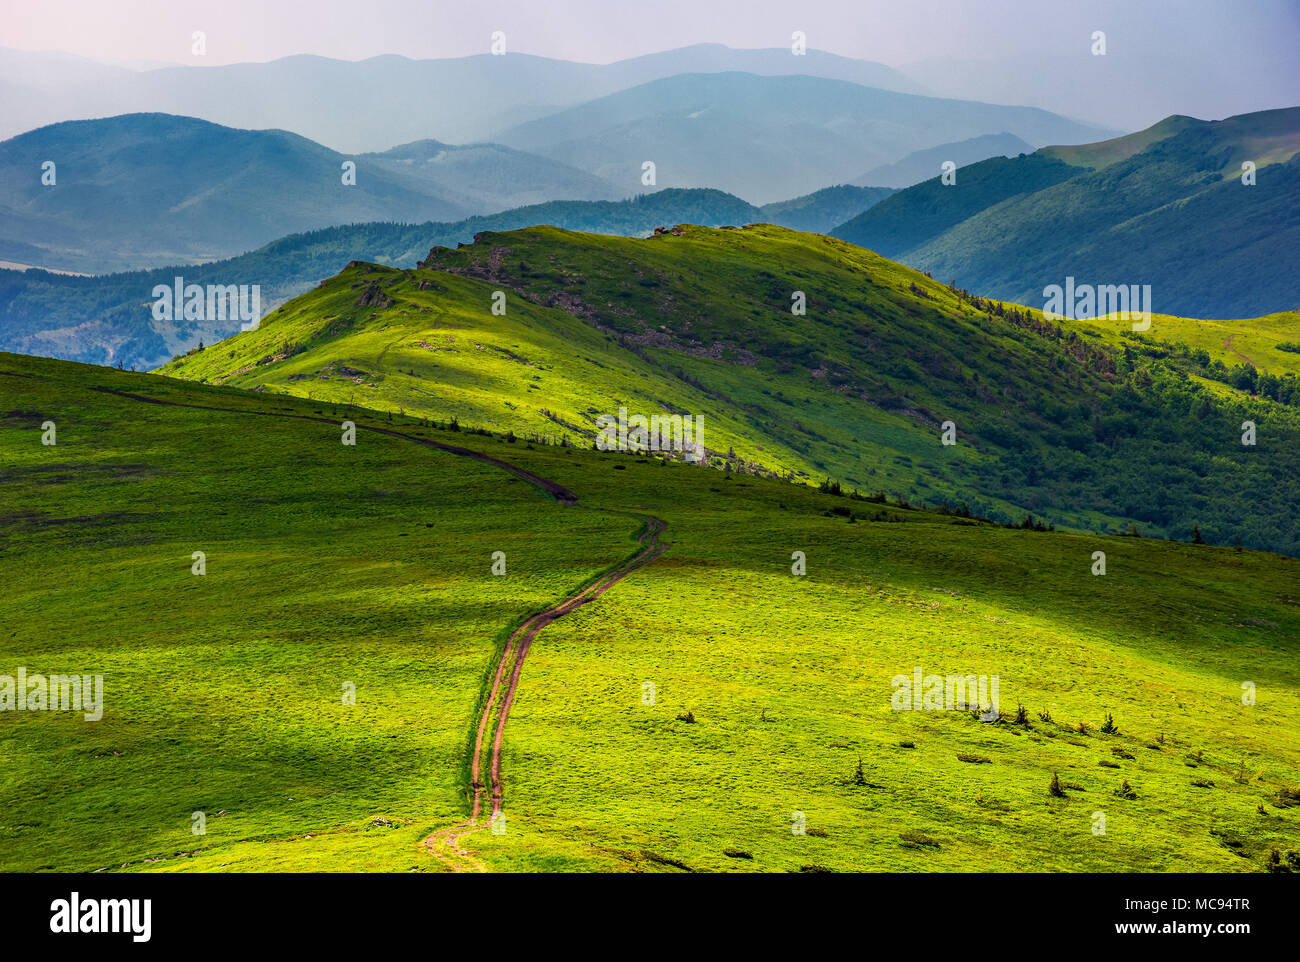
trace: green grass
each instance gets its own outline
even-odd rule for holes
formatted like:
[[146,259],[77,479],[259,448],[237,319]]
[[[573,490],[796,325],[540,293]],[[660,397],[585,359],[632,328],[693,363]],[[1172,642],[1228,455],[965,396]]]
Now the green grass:
[[[839,870],[1257,871],[1270,846],[1295,846],[1295,815],[1267,801],[1297,776],[1300,748],[1291,730],[1297,707],[1295,562],[1266,555],[1123,538],[1020,532],[908,513],[908,523],[855,523],[823,516],[827,497],[755,479],[723,481],[687,467],[635,463],[601,477],[573,459],[538,451],[529,460],[595,504],[629,504],[667,518],[670,552],[610,594],[551,627],[532,653],[508,737],[508,836],[474,836],[496,868],[662,868],[638,853],[653,852],[701,870],[791,870],[812,862]],[[927,672],[999,675],[1002,712],[1012,718],[1017,700],[1030,709],[1031,729],[979,723],[964,713],[892,711],[890,679],[918,666]],[[1084,788],[1059,801],[1046,793],[1054,771]],[[791,835],[796,810],[826,837]],[[905,844],[906,830],[939,839],[938,850]],[[807,552],[808,576],[790,574],[791,551]],[[1089,573],[1094,549],[1108,553],[1107,576]],[[1257,684],[1258,705],[1241,705],[1242,681]],[[755,861],[739,863],[722,852],[730,846],[752,852]],[[1114,714],[1120,735],[1098,735],[1106,713]],[[1133,802],[1113,794],[1125,778],[1139,794]],[[1091,834],[1094,811],[1106,814],[1106,836]],[[657,686],[657,705],[641,704],[646,680]],[[989,765],[965,765],[958,753],[988,755]],[[860,756],[868,787],[851,783]],[[1083,737],[1067,728],[1082,720],[1092,731]]]
[[[395,438],[361,432],[355,447],[344,447],[339,426],[237,413],[267,406],[312,415],[312,407],[68,364],[3,355],[3,408],[5,624],[1,672],[103,674],[106,716],[96,724],[62,712],[0,714],[0,865],[9,870],[91,870],[197,850],[212,853],[210,866],[400,870],[414,865],[420,832],[459,816],[465,790],[459,772],[481,675],[509,626],[627,554],[634,522],[557,507],[532,487],[496,469]],[[88,390],[103,385],[237,409],[230,413],[159,407]],[[342,833],[323,844],[340,848],[328,861],[291,839],[316,832]],[[490,576],[491,551],[507,553],[507,577]],[[57,423],[57,446],[40,445],[40,423]],[[208,813],[207,836],[190,835],[192,812]],[[206,552],[207,575],[190,574],[194,551]],[[401,829],[368,829],[377,815],[399,822]],[[355,684],[356,706],[343,705],[343,683]],[[402,842],[375,847],[376,832]]]
[[[160,371],[193,380],[371,407],[591,446],[601,414],[686,412],[703,416],[711,463],[816,482],[828,476],[859,490],[969,506],[978,515],[1009,522],[1030,513],[1062,528],[1119,531],[1136,524],[1146,533],[1188,539],[1196,526],[1209,541],[1300,553],[1300,417],[1294,355],[1271,351],[1282,403],[1209,387],[1194,379],[1203,370],[1154,351],[1132,355],[1118,333],[1102,337],[1101,325],[1051,324],[1038,311],[979,298],[839,240],[764,224],[740,230],[682,227],[644,240],[585,234],[544,227],[482,236],[456,251],[437,247],[417,271],[356,264],[270,315],[259,328],[176,360]],[[1150,332],[1187,350],[1206,344],[1236,331],[1255,353],[1266,339],[1300,339],[1300,314],[1227,325],[1159,317]],[[1243,449],[1239,425],[1248,418],[1260,425],[1261,445]],[[961,443],[950,447],[938,443],[942,422],[955,422]],[[807,314],[790,313],[795,290],[807,298]],[[505,295],[505,315],[491,312],[495,292]]]
[[[1024,531],[823,494],[807,486],[644,458],[431,429],[408,418],[335,410],[334,405],[1,354],[5,589],[0,668],[103,673],[107,711],[97,724],[56,713],[0,713],[0,865],[9,870],[440,870],[419,839],[465,816],[465,750],[484,675],[509,627],[629,555],[634,511],[666,518],[668,552],[541,633],[526,665],[505,741],[506,834],[474,833],[464,840],[493,870],[788,871],[815,864],[837,870],[1262,871],[1270,850],[1300,847],[1299,809],[1281,804],[1280,791],[1300,781],[1299,562],[1280,556],[1140,538]],[[983,724],[964,712],[891,710],[891,677],[924,672],[998,675],[1003,721]],[[360,431],[356,448],[340,446],[337,424],[259,416],[256,410],[358,421],[482,450],[570,487],[581,506],[564,509],[506,473],[398,438]],[[156,406],[89,389],[98,386],[232,410],[219,412]],[[510,560],[506,579],[488,575],[489,553],[500,548]],[[191,551],[207,550],[208,575],[190,575]],[[58,423],[58,446],[39,445],[41,422]],[[192,811],[209,812],[207,836],[189,834]],[[342,681],[357,682],[358,705],[341,705]],[[807,553],[807,576],[790,574],[794,550]],[[1091,575],[1093,551],[1107,552],[1107,575]],[[1029,729],[1011,724],[1017,701],[1029,709]],[[804,812],[808,835],[791,834],[793,812]],[[1257,686],[1257,705],[1241,704],[1245,681]],[[1053,772],[1067,785],[1062,799],[1048,794]],[[1092,834],[1095,811],[1106,814],[1106,835]],[[655,704],[642,704],[644,682],[655,684]],[[1120,733],[1099,733],[1109,713]],[[1114,794],[1127,779],[1137,799]]]
[[[1295,342],[1300,331],[1300,311],[1289,310],[1256,318],[1240,319],[1208,319],[1184,318],[1161,314],[1152,314],[1150,330],[1142,333],[1143,339],[1201,351],[1230,369],[1242,364],[1245,356],[1259,372],[1282,376],[1288,374],[1300,377],[1300,354],[1286,350],[1283,345]],[[1065,321],[1071,328],[1090,332],[1121,349],[1125,342],[1133,343],[1132,320],[1122,321],[1114,317]]]

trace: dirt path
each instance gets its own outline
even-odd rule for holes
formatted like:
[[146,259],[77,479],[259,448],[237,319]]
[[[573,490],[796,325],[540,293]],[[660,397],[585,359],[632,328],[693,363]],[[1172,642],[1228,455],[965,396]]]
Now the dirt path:
[[1232,341],[1237,335],[1235,334],[1228,337],[1224,344],[1224,348],[1234,354],[1244,362],[1252,367],[1257,367],[1251,359],[1232,348]]
[[[491,818],[495,819],[503,809],[502,750],[505,728],[517,691],[525,659],[537,634],[552,622],[600,596],[616,583],[663,552],[668,546],[658,539],[667,526],[662,519],[646,515],[636,515],[646,525],[636,540],[643,546],[636,554],[561,602],[530,617],[513,632],[503,649],[479,718],[471,760],[471,785],[473,792],[470,817],[465,821],[434,833],[425,839],[425,848],[458,872],[466,866],[484,872],[484,866],[465,849],[460,841],[465,835],[478,830],[485,789],[490,789]],[[496,726],[490,749],[485,757],[485,740],[495,712]],[[486,786],[481,775],[486,760],[490,781]],[[464,860],[464,865],[456,864],[455,857]],[[503,691],[503,681],[508,675],[509,679]]]
[[[528,618],[509,637],[497,665],[478,721],[470,766],[473,795],[469,819],[424,838],[423,847],[454,871],[487,871],[483,863],[461,845],[462,837],[478,830],[485,788],[490,788],[491,817],[495,818],[503,809],[504,790],[501,775],[501,757],[506,724],[516,696],[526,656],[539,632],[556,620],[604,594],[613,585],[666,550],[667,544],[659,540],[668,523],[651,515],[635,515],[645,526],[636,539],[642,547],[630,558],[606,572],[564,600]],[[577,505],[577,496],[562,486],[510,463],[473,450],[418,437],[395,430],[359,424],[357,428],[412,441],[449,453],[492,465],[534,485],[566,507]],[[190,404],[140,395],[94,385],[89,389],[146,403],[219,412],[304,420],[337,425],[339,419],[323,417]],[[485,739],[495,714],[496,724],[490,748],[485,758]],[[486,760],[491,784],[484,785],[481,771]]]

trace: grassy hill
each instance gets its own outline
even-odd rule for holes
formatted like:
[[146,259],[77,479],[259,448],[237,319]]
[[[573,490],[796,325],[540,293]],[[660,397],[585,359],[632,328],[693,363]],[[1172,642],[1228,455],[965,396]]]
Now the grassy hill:
[[[988,161],[958,170],[955,186],[944,186],[936,179],[902,191],[832,231],[834,235],[878,251],[967,288],[1021,303],[1041,305],[1045,285],[1063,283],[1067,274],[1093,284],[1150,283],[1157,312],[1196,317],[1250,316],[1294,308],[1299,301],[1300,239],[1300,111],[1299,107],[1238,116],[1212,123],[1174,116],[1144,132],[1094,145],[1046,148],[1026,157]],[[1241,180],[1243,161],[1256,163],[1256,184],[1248,187]]]
[[1047,146],[1039,150],[1041,155],[1062,160],[1072,166],[1099,169],[1128,158],[1148,148],[1159,141],[1205,123],[1198,119],[1180,115],[1172,115],[1146,129],[1129,134],[1092,144]]
[[957,169],[955,184],[945,186],[938,175],[899,193],[830,231],[832,235],[892,258],[902,258],[976,214],[1017,196],[1034,194],[1044,188],[1069,179],[1078,173],[1077,169],[1059,159],[1036,153],[1017,158],[995,157]]
[[556,201],[448,223],[371,223],[347,224],[284,237],[247,254],[208,263],[90,277],[71,277],[44,271],[0,270],[0,348],[98,364],[153,367],[175,354],[228,336],[239,329],[239,323],[227,320],[159,322],[153,319],[151,293],[156,284],[170,284],[178,274],[197,284],[259,284],[264,312],[317,285],[352,259],[411,267],[427,253],[430,244],[452,245],[469,241],[482,230],[506,230],[544,223],[596,233],[645,235],[657,226],[685,221],[710,225],[737,224],[764,219],[760,210],[734,196],[711,190],[664,190],[618,202]]
[[[970,295],[840,240],[759,224],[739,231],[681,226],[643,240],[591,235],[545,227],[479,235],[472,246],[434,249],[417,270],[400,270],[359,263],[268,317],[259,329],[177,359],[162,372],[188,379],[377,408],[591,446],[600,414],[703,414],[710,461],[733,470],[839,482],[847,488],[967,506],[973,514],[1019,523],[1027,514],[1056,525],[1191,538],[1196,528],[1209,540],[1300,553],[1299,381],[1285,367],[1261,398],[1221,358],[1201,357],[1174,325],[1155,325],[1150,335],[1174,340],[1173,348],[1109,340],[1099,332],[1046,322],[1038,312]],[[1243,447],[1241,424],[1256,421],[1259,443]],[[1298,318],[1278,317],[1272,330],[1296,332]],[[956,445],[939,443],[947,421],[955,423]],[[791,313],[798,291],[806,298],[806,315]],[[506,313],[491,312],[498,290]]]
[[[466,432],[334,404],[8,354],[0,355],[0,447],[13,503],[0,534],[6,569],[4,671],[102,673],[105,714],[97,723],[66,712],[5,712],[0,721],[0,865],[26,871],[438,871],[458,868],[632,871],[1262,871],[1300,848],[1297,561],[1248,551],[1110,536],[1013,530],[893,504],[869,504],[768,478]],[[422,843],[467,815],[467,758],[486,685],[510,627],[630,556],[639,514],[666,520],[664,554],[538,634],[522,672],[503,747],[504,834],[480,821],[458,840],[468,857]],[[1000,720],[982,723],[968,710],[892,710],[896,676],[924,673],[998,676]],[[563,485],[578,501],[565,507],[498,465],[466,456],[481,453]],[[358,424],[356,446],[339,444],[342,419]],[[507,575],[491,575],[491,551],[506,551]],[[44,421],[57,423],[57,445],[39,443]],[[791,573],[791,552],[806,553],[807,575]],[[193,551],[206,552],[206,575],[191,574]],[[1107,574],[1091,574],[1096,550],[1107,552]],[[193,835],[194,812],[206,813],[206,835]]]

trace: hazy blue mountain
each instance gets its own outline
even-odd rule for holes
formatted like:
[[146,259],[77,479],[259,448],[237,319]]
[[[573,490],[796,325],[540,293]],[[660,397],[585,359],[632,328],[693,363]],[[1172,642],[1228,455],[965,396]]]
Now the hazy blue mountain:
[[804,55],[794,55],[788,47],[761,49],[733,49],[717,43],[702,43],[609,64],[610,73],[618,78],[619,90],[675,75],[691,73],[745,72],[763,76],[801,75],[846,81],[870,87],[915,94],[930,94],[930,91],[905,74],[883,64],[853,59],[810,48]]
[[553,202],[451,223],[365,223],[344,225],[285,237],[250,253],[216,262],[86,277],[60,275],[41,270],[0,270],[0,349],[96,363],[152,368],[204,341],[209,344],[237,331],[239,321],[159,322],[152,317],[152,290],[156,284],[172,284],[174,276],[183,276],[186,283],[260,285],[263,314],[335,274],[352,259],[408,267],[418,263],[434,245],[450,246],[471,241],[480,230],[507,230],[543,224],[590,232],[636,236],[649,235],[656,227],[690,223],[706,226],[740,225],[763,220],[762,211],[737,198],[714,190],[666,190],[617,202]]
[[1146,149],[1155,143],[1192,127],[1203,125],[1206,121],[1183,115],[1171,115],[1147,128],[1102,142],[1067,146],[1059,145],[1045,147],[1038,150],[1041,155],[1062,160],[1074,166],[1098,169],[1128,158]]
[[[1197,317],[1251,317],[1294,308],[1300,303],[1300,106],[1206,122],[1183,117],[1169,118],[1145,133],[1081,148],[1050,148],[1021,158],[990,160],[958,170],[956,186],[942,187],[937,179],[903,190],[831,232],[838,236],[985,295],[1042,307],[1042,288],[1073,276],[1082,284],[1150,284],[1155,312]],[[1256,163],[1255,185],[1242,184],[1242,162]],[[1062,157],[1099,166],[1070,166]]]
[[114,109],[110,104],[123,98],[125,86],[136,72],[123,67],[112,66],[69,54],[51,51],[36,52],[0,47],[0,141],[30,130],[66,120],[96,117],[127,112],[136,108]]
[[983,135],[914,152],[894,163],[876,167],[852,180],[855,185],[878,185],[902,189],[932,178],[939,173],[944,162],[950,161],[960,167],[993,157],[1009,157],[1034,151],[1034,146],[1010,133]]
[[760,209],[762,221],[804,231],[826,233],[836,226],[868,209],[894,192],[893,188],[836,185],[790,200],[766,204]]
[[[200,56],[192,58],[194,65],[135,72],[68,55],[0,49],[0,138],[68,119],[94,118],[133,112],[164,112],[199,117],[232,127],[289,130],[341,151],[382,151],[396,144],[431,138],[459,144],[494,139],[493,134],[522,122],[626,88],[676,74],[742,70],[758,74],[802,73],[884,88],[920,92],[914,82],[886,66],[815,51],[795,57],[788,48],[737,51],[719,44],[700,44],[608,64],[583,64],[511,52],[501,57],[488,54],[483,55],[428,61],[385,55],[355,62],[312,56],[292,56],[269,62],[207,67]],[[436,28],[432,11],[426,28]]]
[[1035,145],[1098,140],[1099,130],[1040,110],[933,98],[875,89],[844,81],[803,76],[766,77],[736,72],[679,75],[638,86],[520,125],[495,138],[511,146],[547,156],[601,176],[619,189],[641,183],[643,161],[654,161],[658,186],[711,186],[764,204],[808,193],[827,184],[845,183],[869,166],[891,162],[916,150],[995,131],[1007,131]]
[[[297,135],[277,130],[247,131],[165,114],[134,114],[100,120],[65,122],[36,130],[0,143],[0,259],[93,273],[173,263],[209,261],[250,250],[287,234],[343,223],[381,220],[448,221],[551,198],[592,199],[620,196],[598,178],[556,162],[497,145],[451,147],[433,142],[414,143],[376,155],[345,156]],[[56,185],[42,185],[42,163],[55,162]],[[356,185],[344,186],[342,164],[356,162]]]
[[591,174],[546,158],[493,143],[454,146],[431,140],[422,140],[398,146],[384,152],[356,155],[357,162],[375,165],[394,174],[427,187],[430,191],[451,193],[462,204],[475,211],[494,212],[556,200],[608,200],[624,198],[636,192],[630,190],[616,191],[610,184]]
[[[1184,37],[1138,36],[1112,37],[1106,56],[1093,56],[1089,29],[1079,33],[1064,29],[1030,47],[1014,51],[974,51],[971,59],[945,55],[898,65],[900,70],[927,87],[935,95],[1035,106],[1082,120],[1130,130],[1142,128],[1158,118],[1194,107],[1203,116],[1224,117],[1273,108],[1294,98],[1297,85],[1294,51],[1289,59],[1260,48],[1248,71],[1248,83],[1235,59],[1215,55],[1215,49],[1184,42]],[[1294,39],[1297,25],[1295,3],[1285,0],[1277,6],[1290,6],[1289,21],[1273,20],[1275,30]],[[1267,18],[1260,4],[1249,7],[1252,18]],[[1151,13],[1160,5],[1140,5]],[[1107,29],[1099,17],[1095,29]]]
[[1206,122],[1193,118],[1173,115],[1144,130],[1093,143],[1066,146],[1054,145],[1041,148],[1030,155],[1011,158],[1000,156],[958,167],[955,184],[944,185],[936,167],[927,179],[899,192],[886,204],[875,207],[830,230],[832,234],[895,259],[904,259],[910,252],[984,210],[1016,196],[1033,193],[1086,172],[1132,157],[1159,141]]
[[1081,170],[1057,158],[1035,153],[1019,158],[996,157],[960,168],[955,173],[955,183],[946,186],[937,176],[899,192],[830,231],[832,235],[906,263],[906,255],[916,248],[982,211],[1017,195],[1032,193],[1077,175]]

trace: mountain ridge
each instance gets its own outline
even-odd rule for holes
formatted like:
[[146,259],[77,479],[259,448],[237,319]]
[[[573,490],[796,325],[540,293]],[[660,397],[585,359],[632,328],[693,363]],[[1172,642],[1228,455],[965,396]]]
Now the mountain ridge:
[[[953,187],[936,178],[899,192],[830,232],[994,297],[1023,303],[1041,303],[1042,289],[1071,275],[1092,283],[1146,283],[1157,291],[1159,312],[1198,317],[1263,315],[1292,308],[1300,297],[1300,244],[1300,109],[1296,107],[1210,121],[1174,116],[1142,132],[1098,144],[1047,148],[1021,158],[989,160],[957,170]],[[1247,184],[1245,162],[1254,164]]]
[[[0,139],[60,121],[135,112],[193,114],[230,127],[288,129],[346,154],[381,151],[393,145],[431,137],[460,144],[492,139],[502,129],[584,101],[675,73],[742,68],[779,75],[800,70],[888,88],[922,92],[915,82],[886,66],[813,50],[796,59],[787,48],[744,50],[716,44],[697,44],[605,64],[588,64],[513,52],[498,57],[486,52],[450,58],[417,59],[385,54],[352,62],[303,53],[264,62],[202,67],[175,65],[142,71],[109,66],[84,58],[0,48],[0,102],[12,105],[1,117]],[[472,96],[429,98],[425,91],[468,91]]]
[[[345,223],[385,220],[449,221],[506,208],[523,195],[570,193],[577,199],[608,198],[616,192],[598,178],[556,162],[497,145],[443,148],[443,164],[403,163],[402,154],[344,155],[287,130],[241,130],[190,117],[151,113],[58,123],[0,143],[0,258],[28,261],[31,247],[47,249],[43,263],[53,267],[95,272],[214,260],[251,250],[287,234]],[[54,162],[55,184],[42,183],[43,164]],[[355,166],[354,184],[345,184],[345,162]],[[4,245],[19,249],[24,256],[11,256]]]
[[639,184],[646,161],[655,163],[657,182],[663,186],[714,186],[762,204],[812,192],[829,184],[848,183],[863,171],[864,161],[887,164],[911,152],[960,137],[972,137],[1005,130],[1039,145],[1064,139],[1087,140],[1102,131],[1035,108],[1008,107],[886,91],[838,80],[796,75],[770,78],[736,71],[668,77],[597,98],[506,130],[496,138],[501,142],[587,170],[618,186]]
[[[1120,345],[1035,311],[978,297],[834,238],[765,225],[729,229],[679,225],[641,239],[585,234],[548,227],[480,233],[469,246],[435,248],[409,271],[358,263],[270,315],[260,329],[176,359],[160,372],[211,383],[347,403],[589,446],[601,413],[707,414],[709,460],[753,473],[838,482],[864,493],[879,491],[968,506],[973,513],[1006,522],[1030,514],[1064,526],[1190,537],[1194,524],[1210,539],[1300,553],[1300,406],[1300,380],[1292,367],[1270,388],[1281,400],[1255,398],[1231,386],[1228,366],[1175,342],[1172,351],[1137,340]],[[1240,443],[1240,423],[1249,417],[1271,441],[1258,457]],[[939,443],[951,423],[956,444]]]
[[[154,366],[199,344],[224,338],[239,329],[237,321],[187,324],[155,321],[149,310],[149,293],[155,284],[170,284],[178,274],[197,284],[259,284],[264,311],[270,310],[333,275],[350,260],[367,260],[389,265],[412,266],[426,255],[430,245],[465,243],[482,231],[512,229],[547,223],[596,233],[646,235],[659,226],[689,221],[710,226],[734,225],[784,217],[779,211],[764,211],[722,191],[667,189],[621,201],[555,201],[449,223],[367,223],[337,226],[281,237],[249,253],[218,261],[88,277],[70,277],[41,270],[0,270],[0,344],[7,349],[97,363]],[[834,188],[831,200],[801,197],[789,216],[794,222],[813,217],[825,223],[846,201]],[[870,189],[849,188],[858,203],[870,203],[877,194]]]

